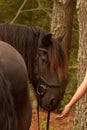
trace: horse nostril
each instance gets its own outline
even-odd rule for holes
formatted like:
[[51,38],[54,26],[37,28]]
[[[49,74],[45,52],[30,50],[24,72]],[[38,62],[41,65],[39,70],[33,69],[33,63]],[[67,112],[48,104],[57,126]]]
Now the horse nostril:
[[53,98],[52,100],[51,98],[50,104],[48,105],[53,106],[55,105],[55,98]]

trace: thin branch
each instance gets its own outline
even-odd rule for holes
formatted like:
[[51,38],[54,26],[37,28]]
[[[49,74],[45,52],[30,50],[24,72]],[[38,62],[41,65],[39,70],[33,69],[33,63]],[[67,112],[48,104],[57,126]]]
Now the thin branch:
[[21,10],[21,12],[27,12],[34,11],[38,11],[42,10],[43,12],[47,13],[49,17],[51,17],[51,13],[47,10],[51,10],[52,9],[45,8],[41,8],[37,7],[39,8],[28,9],[24,10]]
[[76,66],[69,66],[69,70],[77,70],[78,68],[77,64]]
[[79,32],[79,29],[73,29],[75,28],[71,29],[76,32]]
[[38,6],[39,7],[41,7],[41,4],[39,0],[37,0]]
[[27,1],[28,0],[24,0],[22,4],[18,10],[15,16],[10,23],[13,24],[21,12],[22,9]]

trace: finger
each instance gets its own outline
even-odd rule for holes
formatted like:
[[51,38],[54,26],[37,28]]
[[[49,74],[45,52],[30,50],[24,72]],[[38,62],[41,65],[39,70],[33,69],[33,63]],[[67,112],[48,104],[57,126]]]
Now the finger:
[[56,119],[60,119],[63,118],[63,115],[58,115],[54,118]]
[[58,115],[54,118],[57,119],[63,119],[67,117],[69,115],[65,114],[62,113],[61,115]]

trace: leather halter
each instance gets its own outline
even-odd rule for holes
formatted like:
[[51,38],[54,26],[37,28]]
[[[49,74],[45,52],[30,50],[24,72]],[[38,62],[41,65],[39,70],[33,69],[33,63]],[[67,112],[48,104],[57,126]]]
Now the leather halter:
[[[41,105],[39,104],[41,96],[44,96],[45,93],[46,93],[46,92],[49,88],[59,88],[60,87],[60,85],[52,85],[52,84],[48,83],[48,81],[45,78],[40,75],[40,73],[39,73],[39,64],[38,64],[38,81],[39,81],[39,84],[37,89],[36,92],[38,96],[37,115],[38,116],[38,130],[40,130],[40,121],[39,121],[39,106]],[[50,111],[48,111],[48,117],[47,117],[47,127],[46,127],[46,130],[49,130],[49,121],[50,121]],[[47,50],[43,48],[38,48],[38,50],[44,51],[47,52]],[[39,61],[39,57],[38,57],[38,61]],[[43,91],[41,91],[42,89]],[[41,83],[41,82],[43,82]],[[43,83],[43,84],[42,84]],[[40,84],[41,84],[41,85]]]
[[[60,85],[53,85],[47,82],[45,78],[41,76],[39,78],[40,82],[41,81],[46,85],[40,84],[42,85],[38,86],[37,91],[36,91],[39,96],[43,96],[49,88],[60,88]],[[39,91],[42,90],[44,91]]]
[[[48,90],[50,88],[60,88],[60,85],[54,85],[49,83],[44,77],[40,75],[39,70],[39,63],[38,66],[38,80],[40,85],[41,82],[41,81],[46,85],[41,84],[42,85],[38,86],[37,91],[36,91],[39,96],[41,96],[45,94],[46,90]],[[37,49],[43,51],[47,52],[47,50],[43,48],[39,48]],[[39,92],[40,88],[42,88],[43,92],[40,92],[40,90]],[[39,56],[38,59],[39,61]]]

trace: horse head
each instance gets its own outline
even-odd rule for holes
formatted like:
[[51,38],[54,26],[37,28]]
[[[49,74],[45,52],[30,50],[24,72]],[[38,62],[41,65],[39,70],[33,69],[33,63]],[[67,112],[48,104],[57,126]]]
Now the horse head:
[[67,78],[67,73],[66,75],[67,69],[67,60],[66,55],[61,45],[61,44],[63,37],[55,38],[52,37],[52,34],[47,34],[41,39],[40,39],[37,51],[37,53],[34,64],[34,82],[35,90],[39,99],[39,105],[46,110],[51,111],[55,109],[56,108],[63,97],[65,91]]

